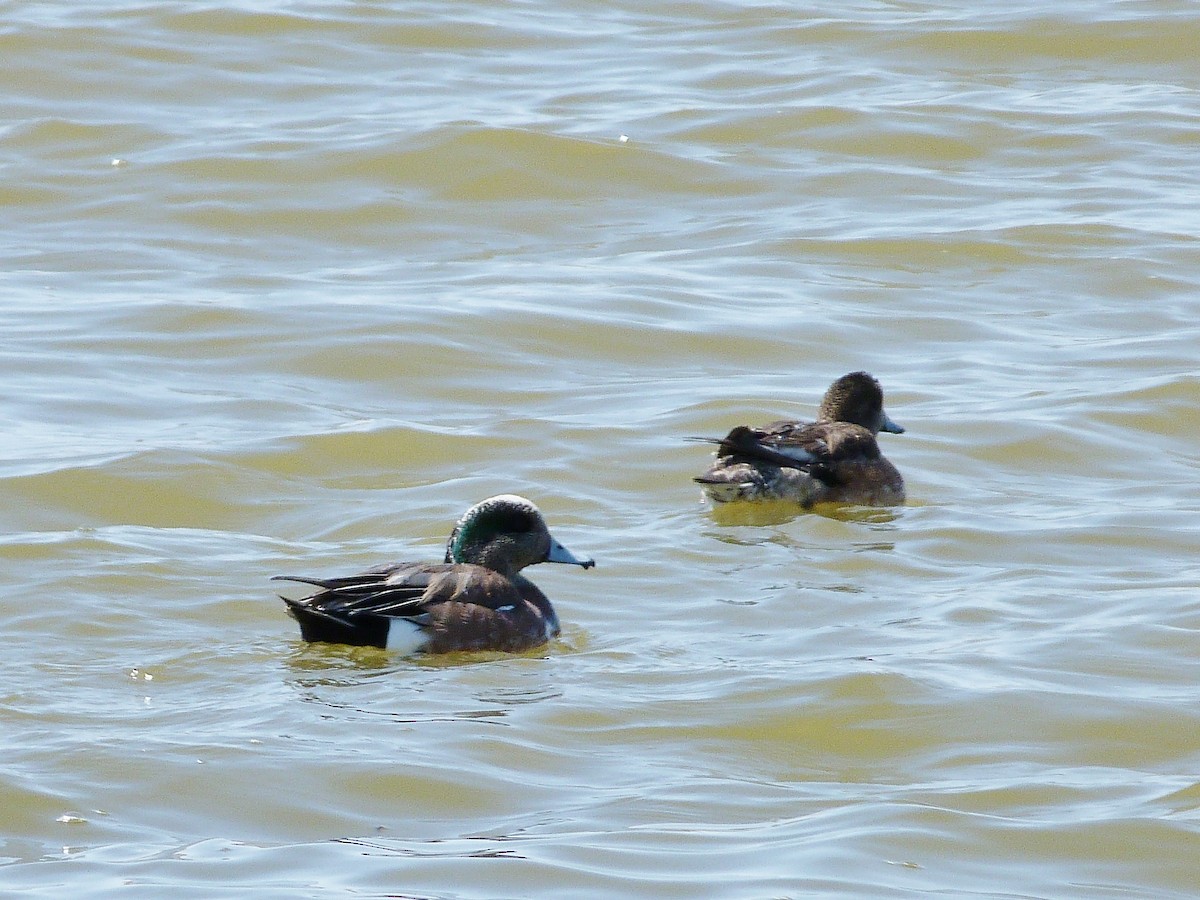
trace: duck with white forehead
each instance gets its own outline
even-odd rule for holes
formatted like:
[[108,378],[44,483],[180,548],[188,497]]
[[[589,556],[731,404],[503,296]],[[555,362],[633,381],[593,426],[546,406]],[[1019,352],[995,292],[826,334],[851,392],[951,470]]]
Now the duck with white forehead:
[[560,632],[559,620],[548,598],[520,572],[529,565],[545,562],[569,563],[586,569],[595,565],[591,558],[573,554],[551,536],[540,511],[531,501],[515,495],[498,495],[472,506],[452,529],[443,563],[402,562],[381,566],[359,574],[325,579],[280,575],[274,578],[318,586],[321,590],[303,599],[282,598],[308,641],[382,647],[407,653],[440,653],[465,650],[523,651],[545,643]]

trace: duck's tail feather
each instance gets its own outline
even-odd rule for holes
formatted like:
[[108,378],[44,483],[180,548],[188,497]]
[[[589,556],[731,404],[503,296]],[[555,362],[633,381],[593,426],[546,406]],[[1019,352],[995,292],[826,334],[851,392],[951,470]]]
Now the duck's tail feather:
[[279,595],[286,605],[289,613],[299,624],[302,639],[306,641],[382,647],[387,647],[388,619],[372,616],[363,616],[352,622],[309,604],[303,600],[295,600]]

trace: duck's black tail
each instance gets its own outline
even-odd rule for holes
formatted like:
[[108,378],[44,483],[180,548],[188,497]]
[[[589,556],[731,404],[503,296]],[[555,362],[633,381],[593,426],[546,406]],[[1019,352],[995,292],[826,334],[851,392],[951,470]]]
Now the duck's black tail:
[[288,612],[299,624],[302,638],[306,641],[382,647],[387,647],[388,622],[386,618],[374,616],[356,616],[353,622],[339,618],[309,604],[308,599],[296,600],[279,595],[287,606]]

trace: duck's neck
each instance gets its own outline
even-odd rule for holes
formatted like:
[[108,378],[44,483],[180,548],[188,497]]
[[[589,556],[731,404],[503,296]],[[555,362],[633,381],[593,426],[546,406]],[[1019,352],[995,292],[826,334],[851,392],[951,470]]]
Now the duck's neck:
[[463,548],[455,561],[479,565],[502,574],[511,580],[517,576],[518,570],[512,565],[510,549],[500,542],[492,542],[483,546]]

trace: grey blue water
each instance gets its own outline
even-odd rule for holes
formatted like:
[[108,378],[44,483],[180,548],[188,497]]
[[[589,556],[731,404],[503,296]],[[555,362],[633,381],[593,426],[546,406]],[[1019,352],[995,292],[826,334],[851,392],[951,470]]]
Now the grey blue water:
[[[0,2],[0,565],[6,586],[0,604],[0,894],[24,897],[782,897],[1191,898],[1200,886],[1200,469],[1196,448],[1200,400],[1200,9],[1189,3],[579,3],[107,3]],[[530,569],[563,620],[563,636],[536,653],[426,659],[302,642],[267,578],[278,573],[341,574],[393,559],[438,559],[452,524],[472,502],[505,491],[534,499],[560,541],[598,560],[595,570]],[[858,368],[876,374],[904,434],[879,439],[906,479],[909,502],[899,509],[711,510],[692,481],[712,449],[685,438],[813,412],[830,380]]]

